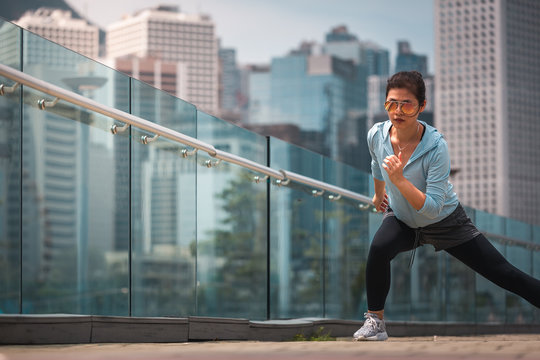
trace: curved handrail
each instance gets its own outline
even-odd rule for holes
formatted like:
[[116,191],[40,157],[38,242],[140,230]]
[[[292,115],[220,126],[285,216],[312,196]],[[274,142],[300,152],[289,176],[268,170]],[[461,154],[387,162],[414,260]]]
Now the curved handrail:
[[0,63],[0,75],[10,79],[21,85],[24,85],[55,97],[55,101],[60,99],[119,121],[163,137],[206,152],[211,156],[266,175],[281,181],[289,179],[293,181],[325,190],[373,206],[371,199],[364,195],[333,185],[285,170],[276,170],[245,158],[217,149],[212,145],[168,128],[114,108],[97,102],[83,96],[36,78],[6,65]]

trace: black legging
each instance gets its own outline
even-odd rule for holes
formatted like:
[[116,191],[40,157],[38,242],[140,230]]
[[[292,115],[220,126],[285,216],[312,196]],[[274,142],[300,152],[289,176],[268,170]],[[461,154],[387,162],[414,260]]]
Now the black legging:
[[[484,235],[478,235],[474,239],[451,248],[444,250],[462,262],[487,279],[499,286],[520,296],[535,306],[540,308],[540,281],[532,277],[513,266],[503,257]],[[383,310],[390,287],[391,272],[390,265],[391,260],[399,253],[413,249],[415,241],[415,231],[393,216],[387,216],[375,235],[369,251],[366,269],[366,281],[368,310],[373,311]]]

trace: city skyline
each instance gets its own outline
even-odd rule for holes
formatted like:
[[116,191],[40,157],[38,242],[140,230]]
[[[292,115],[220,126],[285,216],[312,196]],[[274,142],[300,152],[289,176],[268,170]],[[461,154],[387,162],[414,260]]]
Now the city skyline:
[[[270,2],[238,0],[229,0],[225,2],[216,0],[179,0],[166,2],[167,4],[179,6],[180,10],[189,14],[202,13],[209,14],[216,25],[216,34],[220,39],[223,47],[236,48],[239,64],[252,64],[269,63],[273,57],[282,56],[298,46],[302,41],[314,41],[322,43],[327,32],[335,26],[344,25],[362,41],[371,41],[390,51],[393,67],[397,51],[398,40],[408,40],[415,53],[427,55],[429,72],[434,74],[433,0],[416,1],[406,6],[396,0],[387,0],[376,2],[340,0],[329,6],[327,2],[318,0],[309,3],[309,7],[297,0],[287,2],[279,1]],[[104,30],[109,25],[127,15],[143,9],[163,4],[161,0],[142,0],[107,2],[103,0],[66,0],[79,12]],[[107,12],[101,11],[106,6]]]

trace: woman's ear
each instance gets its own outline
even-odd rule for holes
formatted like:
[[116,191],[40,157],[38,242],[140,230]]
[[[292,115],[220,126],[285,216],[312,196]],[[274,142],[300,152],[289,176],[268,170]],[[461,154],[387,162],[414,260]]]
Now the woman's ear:
[[420,108],[419,112],[423,112],[425,109],[427,102],[427,100],[424,100],[423,103]]

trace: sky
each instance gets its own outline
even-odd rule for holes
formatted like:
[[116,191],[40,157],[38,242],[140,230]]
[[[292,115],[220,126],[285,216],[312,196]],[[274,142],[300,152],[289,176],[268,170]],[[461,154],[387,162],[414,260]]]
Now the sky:
[[371,41],[390,51],[392,64],[395,63],[398,40],[408,40],[414,53],[428,55],[429,71],[433,73],[434,53],[433,0],[417,0],[411,1],[393,0],[155,0],[67,0],[67,2],[94,23],[104,29],[110,24],[121,19],[123,15],[161,4],[176,5],[185,13],[202,13],[210,15],[216,26],[216,35],[221,41],[222,47],[236,48],[237,60],[240,64],[260,64],[269,63],[273,57],[279,57],[285,55],[303,41],[316,41],[322,44],[326,33],[335,26],[344,25],[362,41]]

